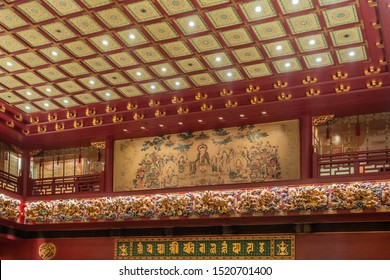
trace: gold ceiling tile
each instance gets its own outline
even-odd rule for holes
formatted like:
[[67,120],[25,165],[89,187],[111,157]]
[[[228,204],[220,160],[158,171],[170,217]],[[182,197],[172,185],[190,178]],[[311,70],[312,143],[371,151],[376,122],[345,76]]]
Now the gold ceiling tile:
[[118,89],[124,96],[128,97],[132,97],[144,95],[136,86],[132,85],[133,86],[127,86],[118,88]]
[[278,0],[279,5],[281,9],[284,14],[287,14],[300,11],[308,10],[313,8],[313,5],[311,0],[300,0],[299,3],[298,3],[291,1],[282,0]]
[[116,53],[108,56],[109,59],[117,66],[121,68],[126,67],[137,65],[139,63],[127,52],[123,52],[119,53]]
[[66,54],[60,47],[54,46],[55,47],[44,48],[46,49],[41,49],[39,52],[45,56],[47,58],[53,62],[58,62],[71,59],[71,57]]
[[222,32],[221,33],[222,38],[224,39],[226,43],[229,47],[242,45],[245,44],[252,43],[253,41],[249,33],[246,28],[237,28],[239,29],[230,30]]
[[203,20],[199,15],[192,15],[190,16],[184,17],[177,19],[174,20],[179,27],[183,33],[183,34],[188,35],[206,31],[210,30],[209,29]]
[[71,63],[63,64],[59,66],[60,68],[69,74],[74,77],[84,75],[89,73],[84,67],[77,62],[73,62]]
[[202,86],[212,85],[217,83],[216,81],[212,75],[208,73],[202,73],[200,74],[192,75],[189,77],[194,84],[199,87]]
[[325,36],[322,34],[315,34],[307,36],[295,38],[295,40],[301,52],[305,52],[324,49],[328,47],[327,42]]
[[160,18],[163,16],[159,12],[150,1],[141,1],[131,4],[127,5],[126,7],[133,17],[139,22],[147,21]]
[[11,57],[7,58],[1,58],[0,61],[0,66],[5,70],[9,72],[13,72],[22,70],[27,69],[24,67],[19,63]]
[[114,85],[121,85],[127,83],[129,83],[129,80],[125,77],[119,72],[114,72],[106,74],[100,76],[105,79],[109,84]]
[[65,97],[58,97],[60,98],[55,98],[54,101],[55,101],[63,107],[66,108],[77,106],[81,105],[80,104],[72,99],[73,98]]
[[253,61],[257,61],[263,59],[262,55],[256,47],[249,47],[245,48],[233,50],[233,53],[238,61],[241,63],[244,63]]
[[81,0],[90,8],[94,8],[109,4],[110,4],[114,1],[110,0]]
[[117,33],[117,34],[122,41],[128,46],[135,46],[143,44],[149,43],[149,41],[137,28],[134,28],[126,30],[118,32]]
[[263,47],[269,57],[271,58],[288,55],[296,53],[290,41],[288,40],[282,40],[284,41],[279,41],[266,44],[263,45]]
[[113,69],[113,68],[105,59],[101,57],[96,57],[98,58],[94,58],[83,60],[84,65],[85,64],[95,72],[99,72]]
[[342,2],[346,2],[350,0],[318,0],[320,5],[322,6],[334,4]]
[[48,97],[58,96],[64,94],[58,90],[58,89],[51,85],[45,85],[43,86],[36,87],[34,88],[43,94]]
[[206,7],[214,6],[217,5],[230,2],[230,0],[197,0],[199,5],[203,8]]
[[36,71],[47,79],[47,80],[52,81],[58,80],[61,79],[67,78],[67,76],[66,76],[54,67],[47,67],[49,68],[40,69]]
[[142,61],[146,63],[153,62],[157,61],[164,60],[164,58],[159,52],[156,47],[145,47],[147,48],[143,48],[134,50],[134,52]]
[[321,29],[321,26],[318,17],[316,13],[310,13],[312,14],[307,14],[299,16],[293,17],[288,18],[287,21],[291,31],[293,34],[297,34]]
[[49,44],[50,42],[48,39],[35,29],[31,28],[32,29],[29,29],[17,32],[16,33],[22,40],[31,46],[34,47],[43,46],[41,45]]
[[130,24],[131,22],[121,9],[117,8],[114,8],[110,9],[104,10],[97,12],[96,11],[97,16],[110,28],[113,28],[122,27]]
[[220,67],[229,66],[233,64],[230,58],[227,54],[226,52],[218,52],[220,53],[215,53],[203,56],[203,57],[206,61],[212,68],[216,68]]
[[40,100],[42,101],[38,101],[34,102],[35,105],[44,110],[47,111],[60,109],[60,107],[59,107],[55,104],[49,100]]
[[153,78],[153,77],[146,69],[142,68],[137,68],[133,69],[130,69],[124,72],[132,79],[132,80],[136,82],[139,81],[149,80]]
[[180,77],[179,78],[175,78],[169,79],[164,81],[165,84],[173,90],[180,90],[184,89],[191,88],[191,86],[184,78]]
[[33,100],[40,99],[43,97],[35,91],[31,89],[21,89],[16,91],[19,95],[28,100]]
[[79,12],[83,10],[75,1],[71,0],[46,0],[45,2],[50,5],[52,9],[56,11],[57,13],[58,14],[62,16],[74,13]]
[[154,24],[144,26],[144,27],[148,33],[152,36],[155,41],[158,41],[165,40],[178,37],[178,35],[168,22],[159,22]]
[[60,41],[76,37],[76,34],[73,32],[61,22],[55,22],[42,26],[41,28],[50,36],[56,41]]
[[171,76],[179,74],[178,73],[172,65],[168,63],[164,63],[160,64],[154,65],[150,67],[158,76],[162,77],[166,77]]
[[198,37],[191,38],[189,39],[192,44],[196,49],[199,52],[204,52],[212,50],[220,49],[223,47],[222,46],[216,38],[215,35],[209,34],[210,35],[206,35]]
[[103,30],[103,28],[89,15],[84,15],[80,16],[68,19],[68,23],[69,21],[75,29],[77,29],[80,34],[85,35],[86,35],[98,32]]
[[158,1],[160,4],[169,15],[173,15],[191,11],[195,9],[194,8],[190,1],[186,0],[174,0],[176,1],[168,0],[158,0]]
[[55,18],[54,17],[54,15],[53,15],[37,1],[31,1],[26,3],[15,6],[20,11],[33,22],[35,23],[44,21]]
[[272,5],[269,0],[261,0],[259,1],[254,1],[246,3],[240,4],[240,7],[242,11],[248,20],[249,21],[259,20],[276,16],[276,13]]
[[100,51],[104,52],[117,50],[122,48],[122,46],[110,35],[106,34],[104,35],[97,36],[89,39]]
[[73,81],[64,81],[66,82],[56,83],[56,85],[68,93],[72,93],[79,92],[83,90],[84,89],[75,82]]
[[230,82],[243,79],[243,77],[238,69],[234,68],[230,68],[232,69],[226,69],[218,71],[216,73],[221,81],[224,82]]
[[190,58],[181,60],[175,62],[184,73],[188,73],[197,71],[204,70],[205,68],[199,60],[198,58]]
[[97,91],[96,93],[99,97],[105,101],[107,101],[121,99],[121,98],[117,93],[112,90],[105,90],[101,91]]
[[[21,98],[16,94],[12,92],[3,92],[1,93],[0,94],[0,99],[10,104],[21,102],[24,100]],[[0,81],[2,78],[1,76]],[[1,80],[0,82],[1,84]]]
[[259,24],[252,26],[253,29],[260,40],[264,40],[273,39],[281,37],[286,36],[286,33],[280,20]]
[[337,26],[360,22],[359,21],[355,5],[347,5],[349,6],[344,6],[332,9],[325,10],[323,11],[323,15],[325,19],[327,27],[333,27]]
[[357,61],[366,60],[367,58],[366,52],[364,47],[362,46],[356,46],[358,47],[353,47],[345,49],[337,50],[336,52],[338,59],[340,63],[344,63]]
[[94,50],[83,41],[80,40],[69,43],[65,44],[64,43],[64,47],[74,54],[77,57],[83,57],[96,54]]
[[233,7],[228,7],[220,9],[211,11],[205,13],[216,28],[220,28],[228,26],[236,25],[242,23],[242,22],[239,16],[236,11]]
[[184,42],[180,41],[177,41],[175,42],[163,44],[161,46],[168,55],[172,58],[180,57],[190,55],[192,54],[192,52]]
[[363,38],[362,34],[361,29],[360,27],[351,27],[353,28],[349,28],[340,30],[335,30],[330,32],[330,35],[334,46],[338,47],[339,46],[349,45],[350,44],[361,43],[363,42]]
[[268,65],[269,64],[263,63],[258,63],[260,64],[256,64],[245,66],[243,67],[244,71],[245,71],[249,78],[254,78],[272,75],[273,74],[271,70]]
[[2,8],[4,9],[0,9],[0,23],[6,27],[8,29],[13,29],[19,27],[21,27],[27,25],[27,22],[25,21],[9,8]]
[[86,87],[90,89],[95,89],[105,87],[106,85],[101,81],[98,78],[94,77],[89,77],[85,78],[78,79],[79,83],[80,82]]
[[26,83],[30,85],[35,85],[40,84],[45,82],[46,81],[42,79],[38,76],[32,72],[24,72],[26,73],[21,73],[14,75],[16,76],[20,79],[24,81]]
[[40,112],[41,110],[29,103],[23,103],[21,104],[15,105],[15,107],[19,109],[28,114],[33,113]]
[[289,58],[281,60],[275,61],[274,60],[273,64],[278,74],[283,73],[291,72],[295,71],[302,70],[302,67],[298,59],[296,58]]
[[0,36],[0,47],[4,49],[6,51],[10,53],[18,51],[27,49],[27,47],[10,35],[2,35],[4,36]]
[[89,93],[83,93],[85,94],[74,95],[74,97],[82,103],[85,104],[90,104],[100,102],[100,100],[96,98],[93,94]]
[[164,86],[157,82],[149,82],[151,83],[140,84],[140,85],[146,92],[150,94],[154,94],[167,91],[166,90],[166,88]]
[[334,63],[330,52],[325,52],[323,53],[318,53],[310,55],[305,56],[303,57],[307,66],[309,69],[327,66],[335,64]]

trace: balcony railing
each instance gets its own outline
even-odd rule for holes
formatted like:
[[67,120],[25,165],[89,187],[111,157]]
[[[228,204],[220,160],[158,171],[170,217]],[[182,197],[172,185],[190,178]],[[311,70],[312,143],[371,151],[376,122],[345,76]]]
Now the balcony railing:
[[21,177],[18,177],[9,173],[0,170],[0,189],[4,189],[10,191],[10,192],[19,193],[21,190],[19,178]]
[[345,153],[321,155],[314,155],[314,169],[315,177],[337,176],[341,175],[345,176],[350,175],[360,175],[390,171],[390,150],[376,150],[372,151],[364,151]]

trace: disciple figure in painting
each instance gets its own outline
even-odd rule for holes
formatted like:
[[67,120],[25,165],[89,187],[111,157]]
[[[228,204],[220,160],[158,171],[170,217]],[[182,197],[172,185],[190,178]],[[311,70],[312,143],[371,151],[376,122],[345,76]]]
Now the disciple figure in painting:
[[196,160],[193,162],[192,173],[193,174],[207,174],[211,169],[210,170],[211,165],[210,156],[207,150],[207,145],[201,143],[198,147],[198,152]]
[[172,165],[169,165],[166,169],[164,176],[164,187],[176,187],[178,184],[178,179],[175,171]]

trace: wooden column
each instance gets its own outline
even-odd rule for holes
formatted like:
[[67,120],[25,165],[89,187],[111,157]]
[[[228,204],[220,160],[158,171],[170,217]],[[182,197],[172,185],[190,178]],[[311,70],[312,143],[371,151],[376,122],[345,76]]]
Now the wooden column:
[[313,165],[312,161],[313,159],[313,155],[312,132],[312,117],[309,115],[305,115],[300,118],[300,156],[301,178],[303,180],[313,178],[313,169],[312,171]]
[[24,199],[27,196],[31,195],[30,174],[30,150],[24,149],[22,151],[22,155],[21,174],[21,193]]
[[107,138],[106,140],[105,153],[105,170],[104,191],[108,193],[113,192],[113,166],[114,158],[113,156],[114,142],[112,138]]

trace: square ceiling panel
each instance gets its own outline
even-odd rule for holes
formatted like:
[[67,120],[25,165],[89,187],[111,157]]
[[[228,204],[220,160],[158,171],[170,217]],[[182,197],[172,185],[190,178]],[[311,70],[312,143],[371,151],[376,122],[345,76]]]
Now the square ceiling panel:
[[298,34],[302,33],[321,29],[321,26],[318,17],[316,13],[310,13],[312,14],[307,14],[299,16],[293,17],[288,18],[287,21],[291,31],[294,34]]
[[198,37],[194,37],[189,39],[192,44],[196,49],[199,52],[203,52],[220,49],[222,48],[222,46],[213,34],[209,34],[211,35],[206,35]]
[[22,62],[26,65],[32,68],[35,67],[37,67],[48,64],[48,62],[35,53],[33,52],[28,52],[24,53],[16,55],[15,56],[18,60]]
[[198,58],[187,58],[189,59],[185,59],[177,61],[176,62],[176,63],[184,73],[188,73],[198,71],[206,69],[204,67]]
[[37,47],[51,43],[48,39],[35,29],[31,28],[32,29],[28,29],[21,31],[15,33],[25,42],[32,47]]
[[43,110],[47,111],[59,109],[61,107],[59,107],[55,104],[49,100],[41,100],[43,101],[38,101],[34,102],[34,104]]
[[302,70],[302,67],[298,59],[296,58],[286,58],[288,59],[278,60],[273,62],[273,64],[278,74],[279,73],[284,73]]
[[298,46],[301,52],[306,52],[319,50],[323,49],[328,48],[327,42],[325,36],[322,34],[314,34],[307,36],[303,37],[299,37],[295,39]]
[[59,67],[73,77],[75,77],[85,75],[89,73],[88,70],[81,65],[77,62],[73,62],[71,63],[63,64],[59,66]]
[[208,12],[206,12],[206,14],[214,26],[216,28],[220,28],[228,26],[236,25],[242,23],[242,22],[239,16],[236,11],[236,10],[231,7],[226,7],[228,8],[224,8],[215,10]]
[[33,100],[42,99],[42,96],[38,93],[35,91],[31,89],[27,88],[27,89],[16,90],[17,93],[24,98],[28,100]]
[[93,8],[100,7],[104,5],[110,4],[114,1],[110,0],[81,0],[88,6],[86,7]]
[[105,90],[101,91],[97,91],[96,93],[99,97],[105,101],[107,101],[116,100],[121,98],[117,93],[112,90]]
[[271,0],[261,0],[259,1],[254,1],[246,3],[240,4],[240,7],[242,11],[249,22],[250,21],[259,20],[276,16],[276,13],[270,1]]
[[363,36],[360,27],[351,27],[353,28],[349,28],[340,30],[331,31],[330,34],[333,44],[335,47],[341,46],[358,43],[362,43],[363,41]]
[[1,58],[0,61],[0,66],[5,70],[9,72],[13,72],[23,70],[27,69],[26,68],[22,66],[22,65],[12,58]]
[[149,94],[154,94],[164,92],[166,91],[166,88],[164,86],[157,82],[151,82],[149,83],[141,84],[141,87]]
[[96,13],[100,19],[107,27],[112,28],[122,27],[130,24],[131,22],[127,16],[118,8],[112,8],[105,10],[99,11]]
[[202,7],[205,8],[203,7],[208,7],[230,2],[230,0],[197,0],[198,4]]
[[66,54],[60,47],[54,46],[56,47],[51,47],[43,49],[42,48],[39,52],[45,56],[47,58],[53,62],[58,62],[68,60],[72,58]]
[[89,15],[81,15],[83,16],[74,17],[67,20],[72,24],[72,25],[80,34],[85,35],[91,34],[102,31],[103,30],[101,26]]
[[218,52],[220,53],[215,53],[203,56],[203,57],[210,66],[210,67],[215,68],[227,66],[229,66],[233,64],[230,58],[227,54],[226,52]]
[[241,28],[232,30],[225,31],[220,33],[222,37],[226,43],[229,47],[242,45],[252,43],[253,41],[249,33],[246,28]]
[[19,109],[25,113],[29,114],[32,113],[40,112],[41,110],[29,103],[21,103],[23,104],[18,104],[14,106]]
[[17,75],[15,76],[29,85],[35,85],[45,83],[45,80],[41,79],[39,76],[32,72],[27,72],[23,73],[15,74]]
[[261,63],[257,64],[245,66],[243,68],[247,75],[251,78],[255,78],[272,75],[273,74],[268,65],[269,64],[264,63]]
[[37,71],[40,75],[44,77],[48,80],[50,81],[54,81],[66,78],[68,76],[66,76],[61,72],[54,67],[48,67],[50,68],[46,68],[37,70]]
[[12,53],[10,52],[14,52],[27,49],[27,47],[23,44],[10,35],[2,35],[4,36],[0,36],[0,47],[4,49],[6,51]]
[[55,98],[54,101],[58,102],[56,103],[65,108],[67,108],[77,106],[79,105],[79,103],[75,101],[71,98],[67,97],[62,97],[58,98]]
[[230,68],[232,69],[228,69],[217,71],[216,73],[221,81],[224,82],[229,82],[243,79],[243,77],[238,69],[234,68]]
[[74,55],[77,57],[84,57],[96,54],[96,53],[91,47],[87,45],[84,41],[79,40],[77,41],[72,42],[65,44],[64,43],[64,47]]
[[144,44],[149,43],[149,41],[137,28],[133,28],[131,29],[130,29],[118,32],[117,34],[122,41],[128,46],[136,46]]
[[177,78],[169,79],[164,81],[166,85],[172,89],[173,90],[180,90],[184,89],[191,88],[190,84],[183,78],[179,77],[181,78]]
[[192,52],[189,48],[184,42],[180,41],[175,41],[175,42],[163,44],[161,46],[168,55],[172,58],[180,57],[190,55],[192,54]]
[[209,29],[203,20],[199,15],[193,15],[185,17],[184,17],[177,19],[175,19],[176,24],[177,24],[183,33],[183,34],[188,35],[203,32],[209,30]]
[[64,94],[52,85],[44,85],[46,86],[41,86],[34,88],[46,96],[49,97],[56,96]]
[[6,8],[2,8],[1,10],[0,8],[0,23],[6,27],[8,29],[12,29],[20,27],[28,25],[27,24],[27,22],[20,17],[13,11],[10,9]]
[[0,99],[6,102],[11,104],[25,101],[16,94],[11,92],[3,92],[1,93],[0,94]]
[[88,93],[83,93],[85,94],[74,95],[74,97],[82,103],[85,104],[91,104],[99,102],[100,100],[93,95],[94,94]]
[[249,47],[245,48],[233,50],[233,53],[238,61],[241,63],[245,63],[249,62],[256,61],[263,59],[263,58],[257,47]]
[[96,57],[98,58],[87,59],[82,62],[95,72],[101,72],[103,71],[112,70],[113,68],[105,59],[101,57]]
[[102,35],[90,38],[90,40],[101,52],[105,52],[117,50],[122,48],[122,47],[111,35],[105,34],[106,35]]
[[77,80],[80,82],[86,87],[90,89],[96,89],[101,88],[106,86],[102,81],[97,78],[92,76],[93,77],[82,78]]
[[161,18],[162,16],[156,7],[149,1],[141,1],[131,4],[127,5],[126,7],[131,14],[138,22],[142,22],[151,20]]
[[309,69],[314,68],[316,68],[326,66],[333,65],[333,60],[331,55],[329,52],[326,52],[322,53],[318,53],[310,55],[305,56],[303,57],[307,66]]
[[157,0],[167,13],[167,14],[172,15],[188,12],[194,10],[194,8],[190,1],[186,0],[174,0],[176,1],[168,0]]
[[266,44],[263,45],[264,49],[267,53],[268,57],[273,58],[281,56],[290,55],[295,53],[295,51],[290,41],[288,40],[282,40],[284,41],[279,41]]
[[323,11],[323,13],[326,23],[327,27],[332,27],[349,24],[353,23],[357,23],[359,20],[355,6],[356,5],[350,5],[348,6],[344,6],[332,9],[330,9]]
[[318,0],[320,5],[322,6],[334,4],[342,2],[346,2],[351,0]]
[[54,11],[58,14],[62,16],[79,12],[83,10],[75,1],[71,0],[46,0],[45,2],[49,4]]
[[0,78],[0,84],[7,88],[11,89],[16,88],[23,86],[24,85],[13,77],[9,76],[3,76],[1,77]]
[[135,50],[134,51],[134,52],[142,61],[147,63],[164,60],[164,58],[157,49],[156,47],[145,47],[147,48],[143,48]]
[[45,25],[44,24],[41,28],[50,36],[55,40],[58,41],[66,40],[71,38],[75,38],[76,34],[73,32],[66,26],[61,22],[54,22],[56,23],[52,23]]
[[164,63],[160,64],[154,65],[150,67],[159,77],[167,77],[175,75],[179,74],[178,73],[172,65],[168,63]]
[[128,86],[117,88],[124,96],[128,97],[132,97],[144,95],[137,87],[133,85],[134,86]]
[[122,85],[126,83],[129,83],[129,80],[123,75],[119,72],[114,72],[106,74],[100,76],[107,81],[110,85]]
[[354,62],[357,61],[365,60],[367,59],[367,55],[364,47],[362,46],[356,46],[358,47],[353,47],[345,49],[338,50],[336,51],[338,59],[340,63]]
[[293,1],[291,0],[278,0],[279,5],[283,13],[286,14],[292,13],[300,11],[304,11],[310,9],[314,8],[313,7],[312,1],[306,0]]
[[36,23],[41,22],[55,18],[54,17],[54,15],[53,15],[37,1],[31,1],[26,3],[15,6],[20,11],[33,22]]
[[108,58],[117,66],[121,68],[137,65],[139,63],[127,52],[120,52],[122,53],[117,53],[109,55]]
[[201,74],[191,75],[190,78],[193,83],[197,86],[199,87],[202,86],[206,86],[216,84],[217,82],[211,74],[207,73],[203,73]]
[[148,33],[152,36],[155,41],[160,41],[178,37],[178,35],[168,22],[160,22],[153,24],[144,26],[144,27]]
[[76,82],[72,81],[68,81],[64,82],[56,83],[57,86],[68,93],[73,93],[83,91],[84,89],[79,85]]
[[131,69],[124,72],[132,79],[132,80],[136,82],[141,81],[149,80],[153,78],[153,77],[146,69],[142,68],[134,68],[136,69]]
[[252,26],[253,29],[260,40],[266,40],[273,39],[281,37],[286,36],[286,33],[280,20],[259,24]]

